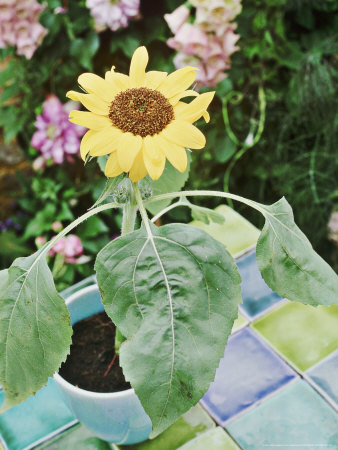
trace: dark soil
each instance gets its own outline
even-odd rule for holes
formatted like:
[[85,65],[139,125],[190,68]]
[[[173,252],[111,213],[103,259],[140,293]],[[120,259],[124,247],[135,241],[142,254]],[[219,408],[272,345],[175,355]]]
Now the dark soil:
[[69,354],[66,361],[61,366],[59,373],[62,377],[70,383],[80,388],[91,391],[98,392],[114,392],[129,389],[130,385],[125,379],[122,370],[119,365],[118,356],[115,356],[114,342],[115,336],[115,326],[104,311],[74,324],[73,329],[72,343]]

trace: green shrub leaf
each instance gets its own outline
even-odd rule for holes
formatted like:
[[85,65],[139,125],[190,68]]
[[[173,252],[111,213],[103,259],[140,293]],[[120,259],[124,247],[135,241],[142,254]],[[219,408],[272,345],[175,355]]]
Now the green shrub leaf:
[[1,412],[26,399],[47,383],[49,377],[57,371],[69,352],[72,331],[69,315],[64,300],[56,291],[51,273],[47,265],[42,248],[37,253],[25,258],[19,258],[15,260],[9,270],[0,272],[0,381],[3,385],[5,393],[5,401],[1,408]]
[[148,236],[144,227],[112,241],[98,254],[95,267],[99,286],[106,311],[126,338],[120,349],[120,360],[126,379],[130,381],[153,424],[153,438],[171,424],[182,414],[196,404],[206,391],[213,380],[234,321],[237,316],[237,307],[241,300],[240,289],[240,276],[233,259],[222,244],[215,240],[202,230],[184,224],[171,224],[160,228],[152,227],[153,235]]
[[266,283],[280,295],[289,299],[314,306],[338,304],[338,278],[333,270],[313,249],[308,239],[297,226],[294,221],[292,210],[287,200],[283,198],[270,206],[259,205],[261,211],[267,220],[257,243],[257,260],[259,268]]

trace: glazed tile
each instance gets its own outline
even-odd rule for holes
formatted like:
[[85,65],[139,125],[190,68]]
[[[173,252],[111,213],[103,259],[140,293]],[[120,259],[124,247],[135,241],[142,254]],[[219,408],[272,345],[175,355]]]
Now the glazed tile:
[[[59,392],[53,380],[50,379],[48,385],[44,387],[34,396],[29,397],[26,401],[8,410],[0,415],[0,426],[1,436],[9,450],[21,450],[52,433],[56,433],[60,430],[74,422],[74,418],[61,399]],[[0,403],[3,402],[4,395],[2,391],[0,394]]]
[[240,306],[240,310],[244,312],[249,318],[253,318],[265,311],[272,306],[281,301],[281,297],[269,288],[263,279],[257,266],[256,255],[255,251],[253,251],[237,260],[237,264],[242,280],[242,286],[241,284],[243,302]]
[[35,450],[74,450],[78,449],[85,450],[111,450],[112,446],[107,442],[100,439],[96,437],[87,429],[83,425],[78,424],[60,435],[52,440],[35,448]]
[[338,416],[330,406],[304,381],[298,380],[253,410],[245,414],[233,422],[227,427],[232,436],[244,450],[269,449],[273,450],[277,447],[285,448],[317,450],[321,448],[338,449]]
[[320,392],[326,397],[328,401],[332,403],[337,410],[338,408],[338,350],[333,353],[313,367],[306,372],[305,374]]
[[239,312],[238,317],[235,321],[232,329],[232,333],[233,333],[241,329],[247,325],[248,323],[248,322]]
[[236,444],[226,432],[222,428],[218,427],[207,431],[179,448],[178,450],[204,450],[208,449],[217,450],[236,450],[240,448]]
[[201,401],[201,403],[216,421],[218,423],[224,426],[228,421],[273,393],[297,377],[296,373],[266,344],[248,327],[231,336],[225,351],[225,355],[216,372],[216,376],[209,389]]
[[308,369],[338,348],[338,306],[324,307],[313,307],[294,302],[287,302],[256,321],[252,326],[272,345],[300,372],[304,371]]
[[224,224],[219,224],[212,222],[208,224],[194,220],[190,224],[198,227],[207,231],[210,235],[224,244],[233,256],[238,256],[250,248],[256,245],[260,233],[258,229],[233,209],[225,205],[221,205],[215,208],[215,210],[226,218]]
[[127,446],[117,445],[116,447],[120,450],[175,450],[187,442],[209,429],[215,427],[215,424],[205,411],[198,405],[196,405],[190,410],[178,419],[175,423],[153,440],[148,440],[142,443]]

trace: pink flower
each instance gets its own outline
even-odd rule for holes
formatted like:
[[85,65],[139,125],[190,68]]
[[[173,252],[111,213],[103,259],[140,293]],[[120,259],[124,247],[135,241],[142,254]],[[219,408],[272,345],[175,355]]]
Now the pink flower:
[[80,142],[81,136],[85,133],[86,129],[78,125],[72,124],[68,119],[68,112],[69,108],[78,109],[78,106],[73,102],[69,102],[63,105],[55,95],[49,95],[43,105],[43,113],[37,116],[35,124],[37,131],[33,134],[30,145],[40,151],[45,161],[51,159],[54,164],[62,164],[66,158],[70,162],[74,162],[72,155],[79,154]]
[[40,249],[46,242],[46,238],[43,236],[39,236],[35,238],[35,244],[38,249]]
[[54,232],[60,232],[63,228],[63,226],[61,222],[60,221],[57,221],[53,222],[53,223],[51,227]]
[[241,11],[241,0],[211,0],[203,4],[196,8],[196,23],[200,26],[206,31],[212,31],[219,35],[219,27],[223,28],[223,27],[228,25]]
[[80,238],[77,236],[72,234],[58,240],[54,245],[49,251],[49,254],[52,258],[56,254],[64,255],[66,263],[75,264],[78,262],[79,258],[83,253],[83,247]]
[[38,22],[40,14],[44,7],[34,0],[22,0],[12,1],[0,0],[0,48],[5,48],[9,46],[17,46],[17,55],[23,55],[28,59],[30,59],[48,31]]
[[124,28],[128,26],[128,22],[130,18],[137,16],[139,12],[140,0],[116,0],[112,2],[108,0],[86,0],[86,5],[90,10],[91,14],[94,19],[94,24],[96,32],[100,32],[108,28],[114,31],[120,28]]
[[188,55],[195,55],[202,56],[205,52],[206,47],[208,47],[208,36],[202,29],[195,25],[188,23],[184,23],[180,28],[176,34],[173,38],[169,38],[167,42],[168,46],[172,48]]
[[177,33],[181,26],[186,22],[189,17],[190,13],[188,8],[184,5],[182,5],[177,8],[171,13],[169,14],[165,14],[164,17],[170,29],[174,34]]
[[329,231],[328,238],[338,246],[338,211],[334,211],[336,212],[333,212],[328,223],[328,229]]

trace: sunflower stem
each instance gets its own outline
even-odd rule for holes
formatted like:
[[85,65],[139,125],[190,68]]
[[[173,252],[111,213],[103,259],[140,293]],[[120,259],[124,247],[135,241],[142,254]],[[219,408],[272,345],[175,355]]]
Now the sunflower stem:
[[145,208],[144,205],[140,191],[137,183],[133,183],[135,198],[137,202],[142,219],[143,222],[145,226],[148,236],[152,236],[152,233],[150,228],[149,219]]
[[[133,186],[130,180],[127,180],[128,184],[129,197],[129,201],[123,205],[123,212],[121,232],[121,236],[134,231],[135,227],[136,216],[138,207],[135,198]],[[115,354],[119,356],[120,346],[124,342],[125,338],[115,324],[116,329],[115,330]]]

